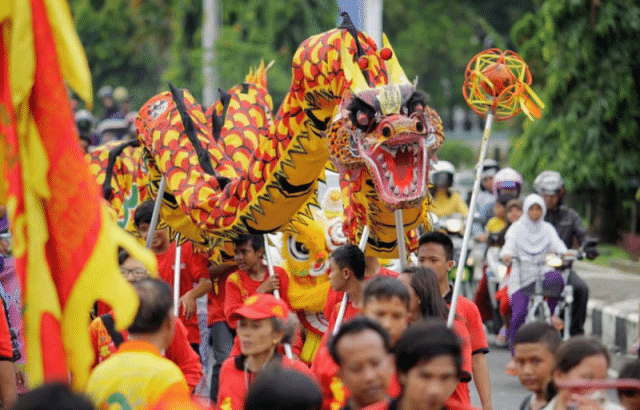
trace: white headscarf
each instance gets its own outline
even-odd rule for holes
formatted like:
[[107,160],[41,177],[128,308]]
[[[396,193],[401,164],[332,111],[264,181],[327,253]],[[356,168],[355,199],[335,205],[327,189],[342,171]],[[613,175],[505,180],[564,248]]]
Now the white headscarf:
[[[567,249],[564,243],[559,237],[553,225],[543,220],[546,212],[546,208],[543,198],[536,194],[530,194],[524,201],[522,216],[515,222],[511,226],[506,233],[504,245],[499,256],[509,255],[524,259],[544,257],[545,253],[565,253]],[[521,288],[533,282],[538,271],[537,267],[526,264],[521,268],[520,264],[513,264],[508,284],[508,292],[510,296]],[[535,203],[542,208],[542,214],[539,220],[534,222],[529,218],[528,211]]]

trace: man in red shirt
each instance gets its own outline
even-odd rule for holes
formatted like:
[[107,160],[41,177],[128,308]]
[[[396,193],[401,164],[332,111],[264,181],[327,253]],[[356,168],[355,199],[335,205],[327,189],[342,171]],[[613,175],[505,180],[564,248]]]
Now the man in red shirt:
[[[205,256],[195,253],[191,242],[187,242],[181,246],[179,307],[180,317],[188,331],[188,341],[199,355],[200,335],[198,323],[196,299],[209,293],[212,288],[212,283],[209,278],[208,261]],[[176,254],[176,243],[170,241],[167,229],[156,229],[151,243],[151,250],[155,253],[158,264],[159,278],[174,287],[174,269]],[[134,214],[134,223],[143,239],[147,241],[154,206],[154,202],[149,200],[139,205]]]
[[[460,295],[456,307],[456,313],[463,318],[466,323],[469,332],[472,345],[472,367],[473,379],[484,410],[492,410],[489,373],[485,355],[488,351],[488,345],[479,310],[473,302]],[[451,240],[446,234],[439,232],[428,232],[420,237],[418,251],[418,265],[429,268],[436,274],[442,295],[447,303],[451,304],[451,286],[448,280],[448,274],[455,264],[453,257],[453,244]]]

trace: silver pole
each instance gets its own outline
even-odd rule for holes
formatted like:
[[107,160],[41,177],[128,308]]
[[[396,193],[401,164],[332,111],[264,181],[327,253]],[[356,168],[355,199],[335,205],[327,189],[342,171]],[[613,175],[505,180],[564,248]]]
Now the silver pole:
[[364,28],[362,30],[375,40],[378,48],[382,47],[382,20],[383,0],[366,0],[362,2],[362,11]]
[[181,246],[177,245],[180,239],[180,235],[181,234],[177,233],[175,238],[176,246],[176,250],[174,266],[173,290],[174,308],[174,314],[179,317],[179,304],[178,306],[180,295],[180,276],[181,254]]
[[[272,259],[269,250],[269,241],[268,234],[263,234],[265,244],[264,242],[265,257],[267,261],[267,265],[268,273],[270,277],[275,276],[274,268]],[[290,359],[293,359],[293,355],[292,350],[290,344],[284,343],[284,348],[286,356]],[[279,289],[274,289],[273,294],[277,299],[281,299]]]
[[405,236],[403,218],[403,213],[402,209],[396,209],[394,212],[394,216],[396,229],[398,252],[398,257],[399,257],[401,272],[407,265],[407,258],[406,251]]
[[[344,315],[346,310],[346,308],[348,301],[348,296],[346,291],[343,296],[342,301],[340,307],[332,333],[334,336],[338,332],[341,325],[344,319]],[[370,231],[369,227],[365,226],[362,233],[359,245],[359,248],[364,252],[366,246]]]
[[161,178],[155,202],[146,242],[146,248],[150,249],[152,241],[153,236],[155,232],[158,221],[160,208],[161,208],[162,201],[166,187],[166,180],[164,174]]
[[491,133],[491,129],[494,116],[493,110],[490,110],[487,116],[482,141],[479,160],[476,168],[476,172],[471,200],[469,206],[469,211],[466,222],[464,236],[457,267],[455,280],[450,308],[448,317],[447,326],[452,327],[454,321],[457,303],[459,296],[462,279],[470,237],[472,221],[478,192],[479,192],[482,169],[488,145],[488,140]]
[[218,0],[203,0],[203,10],[204,16],[202,36],[202,43],[203,49],[202,64],[203,79],[204,83],[202,101],[205,111],[215,101],[219,82],[215,62],[216,57],[215,48],[215,42],[219,36],[219,9],[220,5]]

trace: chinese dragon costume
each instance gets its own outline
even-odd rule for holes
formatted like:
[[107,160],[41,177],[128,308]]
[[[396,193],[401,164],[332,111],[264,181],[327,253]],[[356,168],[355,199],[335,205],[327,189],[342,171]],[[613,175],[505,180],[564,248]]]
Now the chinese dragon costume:
[[[412,232],[422,220],[421,204],[427,195],[428,166],[444,139],[440,117],[427,105],[423,94],[406,78],[386,37],[381,51],[370,37],[357,31],[347,16],[340,27],[309,38],[300,45],[293,58],[291,87],[276,115],[272,115],[272,101],[266,87],[266,71],[263,66],[248,76],[246,82],[222,93],[220,100],[205,111],[187,91],[174,88],[153,97],[140,109],[136,122],[138,141],[125,144],[140,145],[121,159],[111,153],[93,154],[96,175],[110,171],[104,163],[105,157],[110,157],[112,166],[117,168],[122,161],[137,161],[140,154],[144,165],[144,172],[130,180],[122,180],[112,185],[146,187],[146,196],[155,198],[162,175],[167,181],[160,218],[169,228],[172,236],[180,232],[180,242],[189,240],[200,247],[214,251],[241,233],[264,233],[282,230],[299,210],[308,214],[308,200],[315,192],[318,180],[330,161],[340,174],[344,208],[344,233],[349,241],[356,242],[366,224],[371,230],[365,253],[389,259],[398,255],[393,210],[402,208],[405,233]],[[106,199],[119,209],[131,193],[119,194],[104,187],[111,183],[105,178],[102,184]],[[126,210],[116,209],[122,219]],[[129,147],[118,146],[125,155]],[[222,257],[218,254],[213,259],[219,263]]]

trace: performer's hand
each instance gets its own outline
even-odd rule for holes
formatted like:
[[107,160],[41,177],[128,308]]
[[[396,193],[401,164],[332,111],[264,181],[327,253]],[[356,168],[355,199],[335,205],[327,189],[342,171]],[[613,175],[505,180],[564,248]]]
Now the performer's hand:
[[270,276],[257,288],[256,292],[259,293],[271,293],[275,290],[280,288],[279,280],[277,276],[273,275],[275,276]]
[[505,255],[502,257],[502,261],[503,261],[505,265],[510,266],[512,263],[512,256],[510,255]]
[[22,368],[18,364],[14,363],[14,368],[16,380],[16,383],[18,387],[25,387],[26,389],[26,375]]
[[189,320],[195,314],[196,310],[196,300],[192,295],[191,291],[187,291],[179,300],[179,306],[181,306],[183,312],[185,317],[185,319]]

